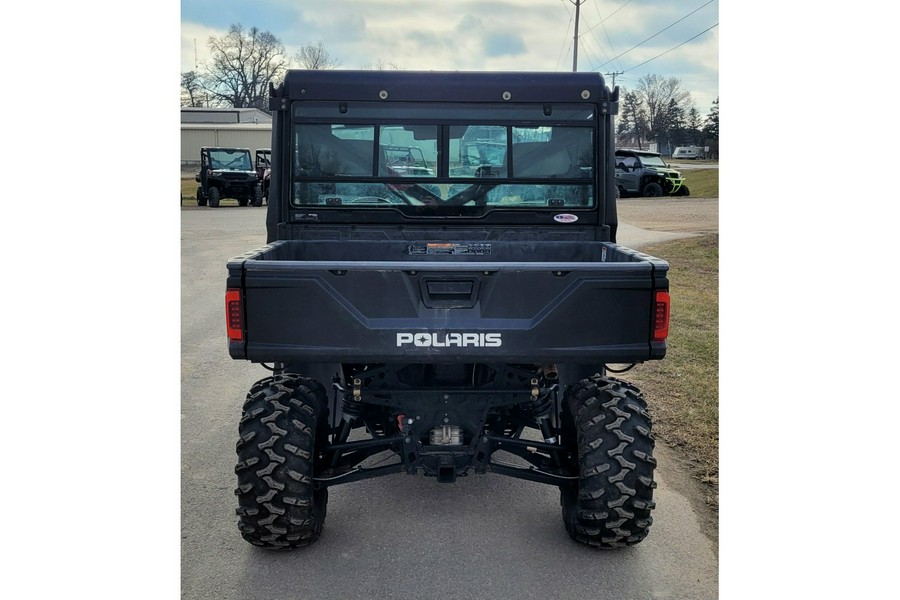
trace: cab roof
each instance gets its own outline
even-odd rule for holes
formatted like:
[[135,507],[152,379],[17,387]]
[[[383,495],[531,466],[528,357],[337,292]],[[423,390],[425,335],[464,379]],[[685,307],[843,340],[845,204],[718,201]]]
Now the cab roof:
[[649,156],[662,156],[662,154],[658,152],[654,152],[645,150],[622,148],[624,149],[616,149],[615,154],[631,154]]
[[207,146],[203,146],[200,150],[224,151],[229,152],[247,152],[251,151],[247,148],[231,147]]
[[601,74],[588,72],[484,72],[430,71],[328,70],[289,70],[282,84],[270,88],[270,108],[277,109],[283,99],[298,100],[401,101],[536,102],[601,102],[618,100],[618,87],[610,93]]

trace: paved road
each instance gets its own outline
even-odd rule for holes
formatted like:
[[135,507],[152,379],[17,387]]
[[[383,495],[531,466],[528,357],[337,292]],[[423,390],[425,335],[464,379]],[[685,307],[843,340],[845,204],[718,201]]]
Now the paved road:
[[[229,258],[264,244],[264,208],[182,209],[182,598],[194,600],[411,598],[500,599],[710,599],[718,597],[718,562],[715,544],[702,533],[702,526],[687,497],[671,483],[684,477],[663,449],[659,453],[657,507],[649,537],[636,547],[606,553],[578,545],[568,538],[561,520],[558,490],[548,486],[495,475],[463,477],[451,486],[429,479],[401,474],[331,488],[323,538],[309,548],[288,552],[263,551],[243,542],[237,531],[233,490],[236,434],[241,405],[249,385],[268,374],[262,367],[229,359],[223,325],[225,264]],[[629,244],[632,234],[652,242],[653,234],[633,229],[620,232],[620,242]]]

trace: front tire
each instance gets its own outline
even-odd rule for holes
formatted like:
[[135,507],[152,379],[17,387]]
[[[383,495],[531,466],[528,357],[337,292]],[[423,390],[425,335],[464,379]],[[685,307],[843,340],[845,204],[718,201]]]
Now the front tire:
[[210,187],[208,190],[208,202],[209,206],[214,208],[218,207],[220,202],[221,196],[220,190],[215,187]]
[[561,488],[562,515],[566,529],[572,539],[584,544],[605,549],[623,547],[639,543],[647,536],[652,520],[650,514],[655,505],[651,497],[656,484],[653,477],[656,462],[653,456],[654,440],[651,433],[651,422],[644,399],[637,388],[623,381],[595,375],[570,387],[567,392],[563,410],[564,440],[577,459],[578,482]]
[[262,206],[262,200],[263,198],[261,186],[258,184],[253,187],[252,194],[252,206],[257,207]]
[[294,548],[308,545],[316,541],[321,534],[326,513],[328,494],[326,487],[316,487],[313,481],[316,453],[327,435],[327,408],[324,388],[314,380],[291,374],[284,374],[261,380],[252,387],[244,404],[237,445],[238,463],[236,467],[239,527],[242,537],[251,544],[267,548]]
[[679,189],[676,195],[679,196],[689,196],[690,194],[689,188],[686,185],[682,185]]
[[663,195],[663,189],[661,185],[655,182],[650,182],[645,185],[642,191],[641,195],[645,197],[659,197]]

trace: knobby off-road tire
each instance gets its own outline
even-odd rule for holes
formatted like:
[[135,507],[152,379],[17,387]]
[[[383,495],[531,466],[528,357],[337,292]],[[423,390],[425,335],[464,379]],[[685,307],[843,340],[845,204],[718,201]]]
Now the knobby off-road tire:
[[261,186],[258,184],[253,187],[252,193],[252,206],[257,207],[262,206],[263,195]]
[[690,194],[689,188],[686,185],[682,185],[679,189],[676,195],[679,196],[689,196]]
[[210,187],[208,190],[208,202],[209,206],[214,208],[218,207],[221,199],[221,194],[219,189],[215,187]]
[[197,197],[197,206],[207,206],[207,197],[203,194],[202,187],[198,187],[196,195]]
[[663,189],[661,185],[652,181],[651,183],[646,184],[642,190],[641,195],[645,197],[659,197],[663,195]]
[[654,445],[647,405],[638,389],[624,381],[597,375],[569,387],[563,408],[564,440],[567,431],[570,448],[577,457],[579,479],[577,485],[561,487],[562,514],[566,529],[573,540],[600,548],[616,548],[637,544],[647,536],[652,521],[651,512],[655,505],[652,498],[656,484],[653,478],[656,461],[652,456]]
[[323,442],[327,433],[327,408],[324,389],[317,381],[291,374],[286,374],[262,379],[252,387],[244,404],[237,445],[238,463],[236,467],[239,527],[242,537],[253,545],[269,548],[293,548],[311,544],[318,539],[325,519],[328,495],[325,487],[315,489],[312,478],[317,446]]

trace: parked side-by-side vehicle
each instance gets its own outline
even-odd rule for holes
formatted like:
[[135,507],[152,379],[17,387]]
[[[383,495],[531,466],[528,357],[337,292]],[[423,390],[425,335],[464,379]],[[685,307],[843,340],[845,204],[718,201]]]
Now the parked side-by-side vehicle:
[[250,150],[246,148],[202,147],[201,151],[199,172],[195,175],[195,179],[200,185],[197,190],[197,200],[198,206],[218,207],[223,198],[235,198],[240,206],[262,206],[262,193],[260,181],[255,168],[251,163]]
[[616,149],[615,154],[615,178],[621,197],[636,196],[656,197],[665,195],[670,196],[687,196],[690,192],[681,173],[666,164],[660,153],[633,149]]
[[449,485],[464,475],[506,475],[559,488],[563,527],[575,541],[607,549],[639,544],[650,532],[654,502],[654,441],[647,401],[637,386],[610,374],[665,357],[669,322],[668,263],[617,243],[616,183],[613,138],[619,95],[598,73],[445,72],[292,70],[270,93],[273,129],[266,244],[228,261],[225,299],[228,352],[233,359],[258,363],[269,372],[250,386],[237,427],[237,525],[246,542],[266,548],[294,548],[312,543],[322,534],[330,488],[390,474],[423,475]]

